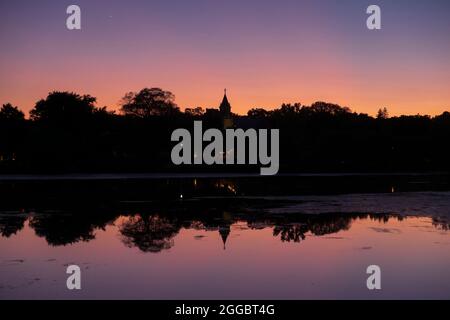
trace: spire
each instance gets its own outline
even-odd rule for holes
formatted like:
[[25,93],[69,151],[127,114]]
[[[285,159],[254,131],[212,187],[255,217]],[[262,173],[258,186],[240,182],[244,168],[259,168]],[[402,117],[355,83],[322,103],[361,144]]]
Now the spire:
[[219,232],[223,242],[223,248],[225,251],[226,247],[226,242],[231,230],[229,225],[225,225],[227,226],[223,226],[219,227]]
[[227,95],[227,90],[225,87],[224,92],[224,96],[219,108],[222,114],[227,116],[231,114],[231,106],[228,100]]

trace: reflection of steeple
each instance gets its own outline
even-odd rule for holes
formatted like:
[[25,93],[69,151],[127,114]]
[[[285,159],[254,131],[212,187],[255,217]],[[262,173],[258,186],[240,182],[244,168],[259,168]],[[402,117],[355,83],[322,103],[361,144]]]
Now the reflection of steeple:
[[224,226],[220,226],[219,228],[219,232],[223,241],[223,248],[225,251],[226,247],[226,242],[228,237],[230,233],[230,226],[228,225]]

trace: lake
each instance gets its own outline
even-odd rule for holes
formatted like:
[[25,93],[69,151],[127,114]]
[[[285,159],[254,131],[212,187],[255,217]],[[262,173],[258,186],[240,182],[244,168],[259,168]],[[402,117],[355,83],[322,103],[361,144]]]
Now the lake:
[[[362,176],[298,176],[265,178],[249,177],[195,177],[142,179],[74,179],[2,181],[0,187],[3,195],[0,210],[0,299],[387,299],[448,299],[450,294],[450,198],[447,177],[442,175]],[[83,289],[70,291],[66,288],[67,266],[76,264],[81,268]],[[382,290],[367,290],[368,265],[378,265],[381,269]]]

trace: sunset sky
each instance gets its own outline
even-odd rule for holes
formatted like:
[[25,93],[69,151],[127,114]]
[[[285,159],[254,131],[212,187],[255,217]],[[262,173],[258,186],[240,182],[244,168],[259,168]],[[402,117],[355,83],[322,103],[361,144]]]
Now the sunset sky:
[[[0,2],[0,103],[10,102],[28,112],[37,101],[53,90],[66,90],[98,97],[98,105],[116,109],[121,98],[127,91],[137,91],[145,87],[159,87],[174,92],[179,107],[218,107],[226,86],[234,112],[242,114],[252,107],[277,108],[284,102],[308,104],[318,100],[331,102],[350,107],[354,111],[375,114],[380,107],[387,107],[391,115],[420,113],[434,115],[450,109],[450,0],[397,0],[393,1],[365,0],[226,0],[135,0],[109,1],[105,0],[35,1],[14,0]],[[382,31],[371,31],[366,28],[366,8],[371,4],[379,4],[382,10]],[[66,30],[66,7],[71,4],[80,5],[82,12],[82,31]]]

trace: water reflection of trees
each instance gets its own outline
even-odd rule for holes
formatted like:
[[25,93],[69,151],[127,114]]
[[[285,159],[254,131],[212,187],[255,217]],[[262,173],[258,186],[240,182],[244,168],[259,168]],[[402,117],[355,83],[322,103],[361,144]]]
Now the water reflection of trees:
[[[96,231],[100,229],[105,229],[107,225],[115,223],[121,240],[127,247],[134,247],[143,252],[159,252],[172,248],[175,244],[174,239],[179,233],[182,228],[217,232],[222,239],[225,248],[227,239],[232,231],[232,225],[238,222],[245,222],[248,228],[256,230],[271,228],[274,237],[278,238],[283,242],[300,242],[306,239],[307,234],[322,236],[337,233],[341,231],[350,229],[353,221],[360,219],[369,219],[381,222],[388,222],[391,218],[402,220],[402,216],[382,214],[357,214],[347,213],[304,215],[306,214],[269,214],[259,210],[253,212],[229,209],[225,211],[221,209],[222,205],[209,203],[203,208],[196,205],[190,208],[148,208],[140,208],[134,212],[146,212],[141,214],[126,213],[122,215],[118,214],[119,210],[114,210],[103,212],[83,212],[83,214],[72,212],[36,214],[14,214],[0,215],[0,233],[2,237],[9,237],[22,229],[27,218],[30,226],[34,230],[37,236],[45,238],[49,245],[57,246],[90,241],[95,239]],[[436,228],[448,230],[448,224],[434,218],[433,222]]]
[[40,237],[44,237],[49,245],[58,246],[76,243],[82,241],[86,242],[95,239],[95,229],[105,229],[106,225],[114,219],[109,215],[102,214],[76,213],[52,213],[50,214],[34,214],[29,219],[29,226],[34,229],[35,233]]
[[3,238],[4,237],[8,238],[23,229],[25,222],[27,218],[27,215],[16,213],[18,214],[14,214],[0,215],[0,234]]
[[299,215],[290,218],[294,221],[285,221],[278,219],[273,227],[273,235],[280,238],[282,242],[300,242],[301,240],[305,240],[307,232],[317,236],[322,236],[336,233],[350,229],[352,222],[358,219],[369,219],[386,223],[393,218],[400,220],[403,218],[397,215],[379,214],[347,214],[338,213],[334,214]]
[[449,231],[450,229],[450,221],[445,217],[434,217],[432,222],[434,227],[441,230],[445,231]]
[[129,247],[136,247],[145,252],[159,252],[171,248],[174,244],[173,238],[179,231],[181,227],[178,223],[158,214],[150,215],[144,214],[146,215],[135,215],[125,218],[123,222],[119,225],[119,231],[121,235],[123,243]]
[[299,242],[305,239],[305,235],[308,231],[308,227],[307,225],[299,224],[290,224],[288,225],[282,225],[274,226],[273,230],[273,234],[275,237],[280,236],[281,240],[281,241],[286,242],[292,242],[290,241]]
[[174,246],[174,238],[182,228],[199,230],[214,231],[218,231],[225,245],[228,236],[230,232],[230,226],[235,221],[228,212],[218,212],[212,209],[206,213],[180,212],[173,212],[166,214],[136,214],[124,217],[118,225],[118,229],[123,243],[129,247],[135,247],[144,252],[152,252],[154,253],[169,249]]

